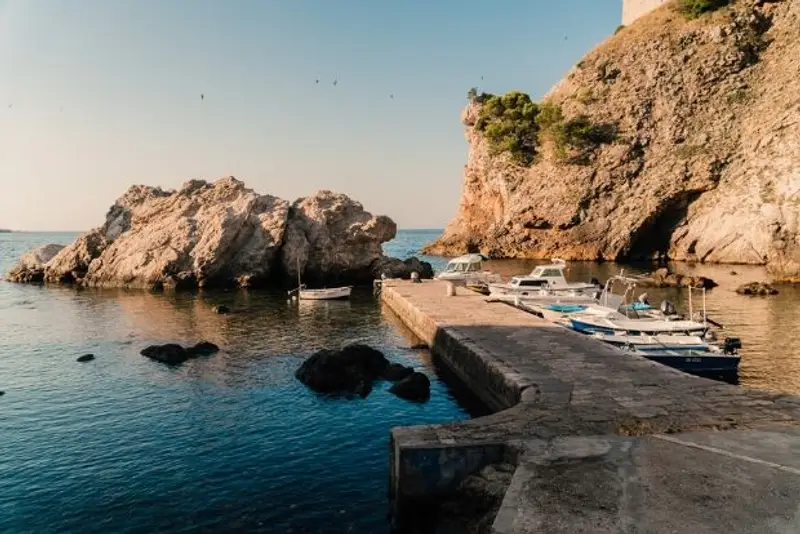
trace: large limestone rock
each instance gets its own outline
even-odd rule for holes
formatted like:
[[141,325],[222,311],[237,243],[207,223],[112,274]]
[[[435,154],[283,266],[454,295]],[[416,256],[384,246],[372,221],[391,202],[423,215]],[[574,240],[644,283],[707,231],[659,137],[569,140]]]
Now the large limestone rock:
[[515,164],[505,155],[491,155],[485,138],[475,127],[481,103],[470,104],[463,116],[470,151],[458,213],[440,240],[426,248],[427,253],[451,255],[477,250],[495,257],[547,258],[553,256],[579,260],[667,257],[677,260],[766,264],[776,278],[800,278],[800,100],[800,0],[740,0],[724,9],[690,22],[667,6],[642,18],[589,53],[544,99],[561,106],[567,118],[587,115],[594,124],[612,125],[618,132],[616,142],[595,147],[581,163],[563,163],[545,150],[529,169]]
[[26,283],[38,283],[44,281],[44,277],[45,265],[53,259],[65,246],[56,244],[49,244],[36,248],[21,256],[17,265],[8,273],[7,277],[10,281]]
[[397,229],[395,223],[387,216],[375,216],[364,210],[362,205],[345,195],[323,190],[309,197],[299,199],[291,206],[284,243],[281,252],[281,261],[285,274],[295,281],[299,268],[303,283],[345,282],[355,280],[372,279],[371,266],[383,257],[381,244],[394,238]]
[[187,182],[177,192],[144,186],[133,186],[111,207],[102,226],[86,234],[66,248],[31,252],[10,274],[18,281],[44,281],[54,283],[73,283],[85,286],[137,288],[235,286],[245,287],[263,284],[284,273],[281,263],[294,266],[296,259],[311,279],[371,277],[369,266],[382,257],[381,243],[394,237],[395,225],[388,217],[375,217],[364,211],[361,205],[345,196],[325,191],[291,205],[287,201],[268,195],[259,195],[231,176],[213,183],[197,180]]

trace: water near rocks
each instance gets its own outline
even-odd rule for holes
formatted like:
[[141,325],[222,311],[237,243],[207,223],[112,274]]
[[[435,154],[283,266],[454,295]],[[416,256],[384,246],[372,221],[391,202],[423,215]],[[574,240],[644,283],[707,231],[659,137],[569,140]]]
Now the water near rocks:
[[[7,534],[36,533],[268,532],[387,533],[389,430],[392,426],[444,422],[468,417],[436,375],[427,352],[407,349],[415,340],[404,337],[384,315],[370,290],[355,292],[350,302],[287,303],[285,293],[232,291],[227,293],[160,295],[140,291],[92,290],[29,286],[0,282],[0,392],[0,518],[0,532]],[[348,341],[364,342],[381,349],[390,360],[414,367],[431,377],[431,399],[425,404],[407,402],[388,392],[391,383],[379,381],[367,399],[332,399],[312,393],[293,376],[298,365],[317,348],[337,347]],[[219,345],[220,352],[171,367],[138,354],[147,345],[173,343],[189,346],[204,339]],[[72,241],[74,234],[0,234],[0,271],[6,272],[20,254],[39,244]],[[227,306],[232,313],[220,315],[213,308]],[[91,361],[75,361],[88,353],[96,357]]]
[[[355,292],[350,302],[287,304],[284,292],[237,292],[165,295],[133,291],[102,291],[0,284],[0,411],[0,532],[12,534],[62,532],[100,533],[201,532],[387,532],[388,438],[391,426],[444,422],[469,417],[436,374],[427,352],[408,348],[414,341],[402,333],[367,290]],[[721,285],[708,293],[709,314],[743,340],[742,385],[800,394],[800,346],[795,341],[800,321],[800,290],[783,286],[775,297],[747,297],[734,293],[739,284],[766,278],[761,268],[679,265],[676,271],[711,277]],[[389,393],[390,383],[381,382],[366,399],[340,400],[313,394],[293,377],[298,364],[317,348],[338,346],[349,341],[365,342],[382,349],[392,361],[418,368],[432,378],[431,400],[424,404],[406,402]],[[149,345],[174,342],[186,346],[205,340],[218,344],[222,351],[171,367],[141,356],[138,351]],[[19,255],[40,244],[72,242],[76,234],[11,234],[0,234],[0,271],[7,271]],[[439,235],[441,231],[405,231],[386,247],[389,254],[405,258]],[[603,278],[619,271],[614,264],[572,263],[567,277],[574,279]],[[487,266],[506,277],[532,270],[533,261],[492,261]],[[684,307],[685,291],[648,289],[653,303],[665,297]],[[440,269],[446,261],[440,258],[426,258]],[[75,359],[93,353],[95,360],[79,363]],[[232,313],[219,315],[214,309],[226,305]]]

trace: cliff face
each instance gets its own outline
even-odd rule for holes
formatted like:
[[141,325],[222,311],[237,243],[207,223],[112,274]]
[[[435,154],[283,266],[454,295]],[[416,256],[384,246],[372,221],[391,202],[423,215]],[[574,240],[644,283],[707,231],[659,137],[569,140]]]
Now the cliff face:
[[459,211],[440,240],[428,246],[427,253],[453,255],[476,249],[494,257],[546,258],[555,256],[579,260],[667,257],[678,260],[765,264],[780,278],[800,277],[800,0],[738,0],[729,7],[690,22],[668,5],[638,20],[587,55],[544,99],[561,107],[565,117],[587,116],[595,124],[612,125],[618,134],[612,143],[598,145],[582,155],[580,162],[561,159],[545,146],[531,167],[516,165],[507,154],[493,155],[486,137],[476,126],[483,105],[475,99],[463,113],[469,156]]

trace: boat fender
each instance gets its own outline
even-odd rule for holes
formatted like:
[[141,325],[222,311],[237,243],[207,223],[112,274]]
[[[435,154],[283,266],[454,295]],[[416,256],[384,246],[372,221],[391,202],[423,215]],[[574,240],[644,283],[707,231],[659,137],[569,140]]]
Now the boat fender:
[[665,300],[661,301],[660,310],[663,314],[668,316],[673,315],[677,313],[675,306],[669,301]]

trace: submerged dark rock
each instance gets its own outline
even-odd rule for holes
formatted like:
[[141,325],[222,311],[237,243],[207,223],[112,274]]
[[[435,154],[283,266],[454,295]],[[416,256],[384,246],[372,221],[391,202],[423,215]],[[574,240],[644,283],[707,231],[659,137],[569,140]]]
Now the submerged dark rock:
[[95,356],[92,354],[86,354],[77,358],[76,362],[87,362],[91,361],[95,359]]
[[423,343],[418,343],[410,346],[409,349],[412,350],[427,350],[430,348],[429,347],[426,343],[422,342]]
[[231,313],[231,311],[229,307],[224,305],[214,306],[213,309],[214,313],[221,314],[227,314]]
[[147,347],[140,352],[143,356],[165,363],[174,365],[179,364],[196,357],[210,355],[220,350],[215,344],[208,342],[201,342],[191,347],[185,348],[178,344],[153,345]]
[[760,282],[752,282],[750,283],[741,285],[736,291],[738,294],[747,295],[765,296],[776,295],[779,293],[777,289],[766,283]]
[[414,372],[412,374],[401,380],[392,386],[389,391],[397,396],[406,400],[417,402],[426,402],[430,397],[430,380],[424,373]]
[[391,363],[387,368],[383,374],[382,378],[386,380],[394,382],[402,380],[408,377],[414,373],[414,368],[404,366],[400,364],[395,363]]
[[390,363],[380,351],[363,344],[350,344],[339,350],[332,350],[324,349],[315,353],[301,364],[295,374],[296,378],[313,390],[322,393],[343,393],[358,394],[364,397],[368,395],[372,388],[372,383],[384,375],[390,367]]

